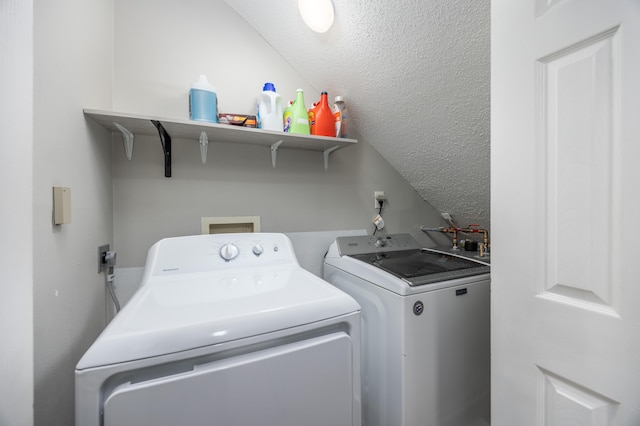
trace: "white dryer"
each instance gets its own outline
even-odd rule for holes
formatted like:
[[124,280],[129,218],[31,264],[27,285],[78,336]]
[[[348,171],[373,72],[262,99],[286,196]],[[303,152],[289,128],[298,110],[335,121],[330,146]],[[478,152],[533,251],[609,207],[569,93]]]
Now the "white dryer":
[[490,285],[488,265],[446,252],[421,248],[409,234],[378,236],[339,237],[330,247],[325,259],[323,275],[325,279],[354,297],[362,307],[362,354],[363,426],[488,426],[490,421]]
[[232,426],[263,425],[295,426],[361,425],[359,364],[360,360],[360,308],[354,299],[299,266],[288,238],[281,234],[223,234],[170,238],[159,241],[149,251],[141,287],[82,357],[76,368],[76,426],[142,426],[209,425]]

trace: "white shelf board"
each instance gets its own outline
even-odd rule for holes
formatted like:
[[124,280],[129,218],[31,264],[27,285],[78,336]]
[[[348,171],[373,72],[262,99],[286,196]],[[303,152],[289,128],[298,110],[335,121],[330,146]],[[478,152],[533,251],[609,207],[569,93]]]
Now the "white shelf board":
[[251,144],[272,147],[276,142],[283,141],[277,149],[299,149],[319,151],[324,151],[332,149],[337,150],[357,143],[356,139],[350,139],[308,135],[302,135],[237,126],[209,123],[180,119],[141,115],[89,109],[84,109],[84,114],[112,132],[120,133],[113,123],[117,122],[134,134],[155,135],[159,133],[150,120],[160,121],[172,140],[179,139],[189,139],[195,141],[199,141],[202,130],[206,132],[209,142],[221,142]]

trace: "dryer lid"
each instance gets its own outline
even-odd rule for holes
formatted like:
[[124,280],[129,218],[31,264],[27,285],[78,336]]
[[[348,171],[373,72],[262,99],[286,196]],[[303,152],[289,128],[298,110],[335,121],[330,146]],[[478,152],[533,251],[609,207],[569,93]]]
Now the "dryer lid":
[[291,328],[359,311],[360,307],[352,298],[328,283],[298,266],[277,265],[269,267],[154,277],[153,281],[144,285],[112,321],[75,367],[79,370],[168,354]]

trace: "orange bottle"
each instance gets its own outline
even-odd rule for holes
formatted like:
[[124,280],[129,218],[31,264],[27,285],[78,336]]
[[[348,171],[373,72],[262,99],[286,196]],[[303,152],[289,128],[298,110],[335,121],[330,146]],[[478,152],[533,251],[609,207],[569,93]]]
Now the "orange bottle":
[[314,135],[315,133],[316,135],[315,131],[316,115],[315,115],[318,104],[317,103],[313,103],[312,107],[308,110],[308,114],[310,130],[310,134]]
[[323,136],[331,136],[335,137],[336,133],[335,128],[335,118],[332,110],[328,103],[328,96],[327,92],[321,92],[321,96],[319,104],[315,107],[315,124],[312,128],[311,134]]

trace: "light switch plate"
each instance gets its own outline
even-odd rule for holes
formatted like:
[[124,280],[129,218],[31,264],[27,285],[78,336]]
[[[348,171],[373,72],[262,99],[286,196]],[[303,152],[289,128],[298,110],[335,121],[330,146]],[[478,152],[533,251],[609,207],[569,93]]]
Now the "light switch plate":
[[58,225],[63,224],[67,224],[71,223],[71,211],[70,188],[66,187],[53,187],[53,196],[54,224]]

